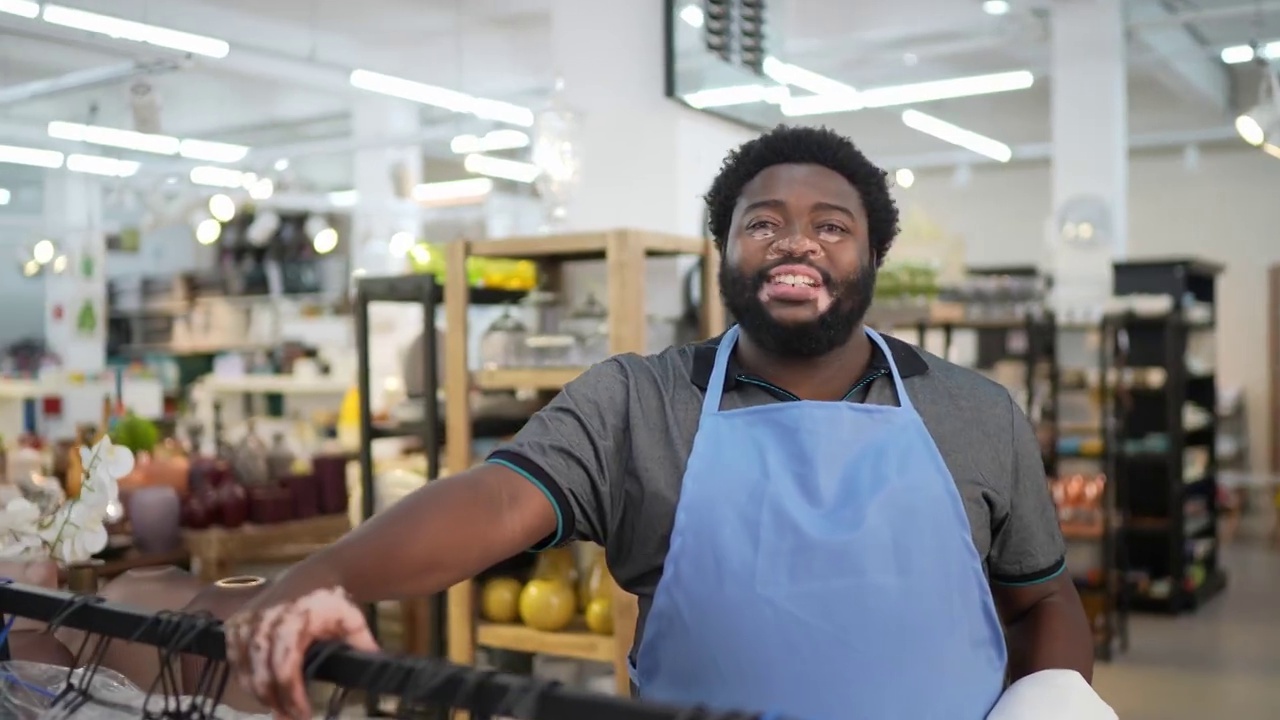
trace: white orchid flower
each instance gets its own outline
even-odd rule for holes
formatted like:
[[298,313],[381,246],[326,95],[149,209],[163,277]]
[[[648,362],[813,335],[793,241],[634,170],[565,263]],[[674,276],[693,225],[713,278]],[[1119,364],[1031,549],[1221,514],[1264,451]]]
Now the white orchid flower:
[[25,498],[16,498],[6,504],[0,515],[0,532],[5,531],[24,533],[34,533],[41,517],[41,512],[39,507]]
[[44,542],[36,533],[26,534],[11,533],[6,536],[0,536],[0,560],[12,560],[23,559],[44,554]]
[[84,447],[80,449],[82,465],[85,469],[86,474],[92,474],[96,471],[103,472],[117,480],[127,475],[133,470],[135,461],[133,454],[127,447],[116,445],[111,442],[110,438],[104,435],[93,447]]

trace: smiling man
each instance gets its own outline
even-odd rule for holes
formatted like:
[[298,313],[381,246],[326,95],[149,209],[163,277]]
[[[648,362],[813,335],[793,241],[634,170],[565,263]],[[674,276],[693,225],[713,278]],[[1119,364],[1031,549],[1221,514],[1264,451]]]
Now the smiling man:
[[1092,637],[1064,563],[1064,550],[1033,430],[1004,387],[863,325],[877,273],[897,233],[897,213],[885,176],[845,138],[822,128],[779,128],[731,152],[707,197],[711,230],[722,253],[722,295],[738,325],[719,338],[649,356],[621,355],[589,369],[481,466],[424,488],[335,545],[298,566],[231,623],[231,653],[242,678],[267,703],[295,718],[305,714],[296,659],[309,640],[336,636],[368,645],[353,607],[344,610],[351,621],[279,630],[291,604],[315,590],[339,587],[361,602],[432,593],[523,550],[583,539],[603,544],[615,579],[641,600],[632,678],[639,696],[665,702],[764,712],[810,720],[1041,717],[1078,701],[1073,719],[1110,716],[1090,688]]

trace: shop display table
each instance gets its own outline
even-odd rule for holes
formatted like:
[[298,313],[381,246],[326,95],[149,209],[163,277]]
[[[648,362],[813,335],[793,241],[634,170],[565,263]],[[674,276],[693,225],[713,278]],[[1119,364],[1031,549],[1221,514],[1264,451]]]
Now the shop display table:
[[233,575],[236,565],[244,563],[290,563],[295,562],[336,541],[352,528],[347,514],[318,517],[270,525],[247,524],[237,528],[216,527],[205,530],[189,530],[184,532],[184,541],[193,563],[193,569],[205,582],[212,582]]

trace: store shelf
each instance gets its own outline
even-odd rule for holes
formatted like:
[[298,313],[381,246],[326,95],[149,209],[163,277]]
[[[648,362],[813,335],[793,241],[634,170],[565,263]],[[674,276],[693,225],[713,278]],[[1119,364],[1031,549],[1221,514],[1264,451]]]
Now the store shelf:
[[583,368],[571,367],[569,368],[529,368],[486,370],[473,373],[473,387],[483,390],[538,390],[557,391],[583,373]]
[[518,624],[479,622],[475,627],[476,644],[488,648],[535,654],[545,654],[560,657],[607,663],[613,663],[615,659],[615,642],[613,637],[589,632],[580,621],[567,630],[555,632],[540,631]]
[[201,381],[203,386],[211,392],[218,394],[272,394],[295,395],[325,395],[344,394],[354,385],[354,381],[331,377],[304,378],[291,375],[247,375],[239,377],[227,377],[207,376]]
[[618,231],[576,233],[551,236],[517,237],[471,242],[467,244],[470,256],[510,258],[554,258],[560,260],[583,259],[593,257],[604,257],[611,242],[619,242],[650,255],[679,254],[703,254],[706,250],[706,240],[635,230],[616,230]]

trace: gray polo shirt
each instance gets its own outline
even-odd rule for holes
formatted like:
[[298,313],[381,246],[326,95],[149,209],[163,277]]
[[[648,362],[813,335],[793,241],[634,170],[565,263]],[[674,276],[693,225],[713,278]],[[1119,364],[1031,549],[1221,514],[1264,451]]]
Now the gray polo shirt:
[[[609,566],[620,587],[640,597],[641,628],[662,572],[686,464],[693,444],[718,339],[672,348],[653,356],[618,355],[587,370],[523,427],[514,439],[490,455],[489,460],[512,468],[540,487],[558,510],[558,530],[540,548],[579,539],[604,545]],[[894,338],[885,337],[904,384],[953,477],[965,505],[975,545],[993,583],[1027,584],[1048,580],[1063,571],[1065,547],[1045,478],[1040,448],[1031,424],[1002,385]],[[722,406],[729,409],[796,400],[789,392],[747,374],[730,361]],[[886,360],[877,352],[866,375],[850,390],[847,401],[890,405],[898,403]]]

